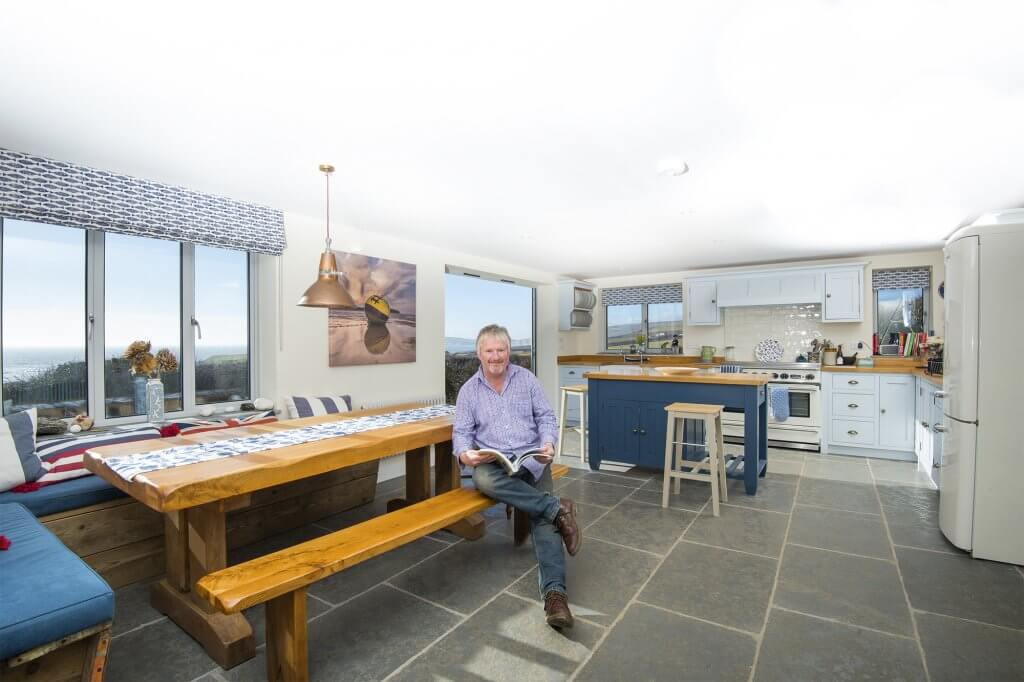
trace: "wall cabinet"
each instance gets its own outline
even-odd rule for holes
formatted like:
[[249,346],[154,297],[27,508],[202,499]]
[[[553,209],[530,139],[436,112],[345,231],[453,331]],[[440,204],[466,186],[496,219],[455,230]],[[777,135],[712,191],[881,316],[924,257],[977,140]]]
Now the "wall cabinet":
[[824,276],[825,296],[823,305],[822,322],[844,322],[861,321],[863,317],[863,267],[847,269],[841,269],[826,271]]
[[593,321],[593,310],[597,304],[597,296],[594,285],[585,282],[573,281],[559,282],[559,329],[563,331],[583,329],[589,329]]
[[720,325],[720,316],[717,298],[717,280],[692,280],[688,282],[686,307],[687,315],[687,325]]

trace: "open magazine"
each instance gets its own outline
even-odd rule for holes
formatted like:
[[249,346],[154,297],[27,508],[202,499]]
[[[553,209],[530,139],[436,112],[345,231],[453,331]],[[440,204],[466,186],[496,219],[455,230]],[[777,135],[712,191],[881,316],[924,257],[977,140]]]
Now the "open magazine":
[[518,473],[528,459],[534,458],[538,455],[544,455],[544,451],[537,449],[533,449],[519,455],[503,453],[499,451],[485,448],[477,451],[482,454],[490,454],[494,455],[496,461],[511,475]]

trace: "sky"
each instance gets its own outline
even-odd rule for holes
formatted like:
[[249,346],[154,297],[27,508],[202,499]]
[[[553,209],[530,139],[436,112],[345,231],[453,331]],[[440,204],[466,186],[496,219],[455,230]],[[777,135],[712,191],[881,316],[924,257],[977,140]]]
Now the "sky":
[[[5,348],[82,348],[84,353],[86,304],[85,230],[8,219],[3,224],[3,343]],[[177,242],[109,233],[105,234],[105,346],[118,349],[137,339],[150,340],[155,347],[180,348],[180,266],[180,247]],[[196,291],[196,316],[202,327],[203,338],[197,346],[242,346],[247,344],[247,257],[245,252],[195,246]]]
[[461,275],[445,274],[445,336],[473,339],[484,325],[495,323],[505,326],[513,339],[532,338],[533,320],[532,288],[524,286],[481,279]]

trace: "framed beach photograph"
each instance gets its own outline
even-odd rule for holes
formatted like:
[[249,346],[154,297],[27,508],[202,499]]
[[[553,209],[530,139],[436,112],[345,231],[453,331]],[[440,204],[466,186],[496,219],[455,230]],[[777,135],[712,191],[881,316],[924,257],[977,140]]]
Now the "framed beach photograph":
[[339,278],[354,301],[356,307],[349,309],[331,309],[328,317],[329,367],[416,362],[416,265],[358,254],[334,251],[339,270],[344,274]]

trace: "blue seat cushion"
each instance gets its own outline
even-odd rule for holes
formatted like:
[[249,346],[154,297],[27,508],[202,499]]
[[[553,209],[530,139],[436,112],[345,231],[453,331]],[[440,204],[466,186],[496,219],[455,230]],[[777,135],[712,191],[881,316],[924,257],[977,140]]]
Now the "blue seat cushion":
[[68,549],[21,504],[0,504],[0,530],[11,542],[10,549],[0,552],[0,661],[42,645],[113,619],[114,611],[114,592],[95,571]]
[[0,503],[19,503],[28,508],[34,515],[39,517],[100,503],[125,496],[125,494],[96,475],[90,475],[84,477],[65,481],[29,492],[8,492],[0,493]]

